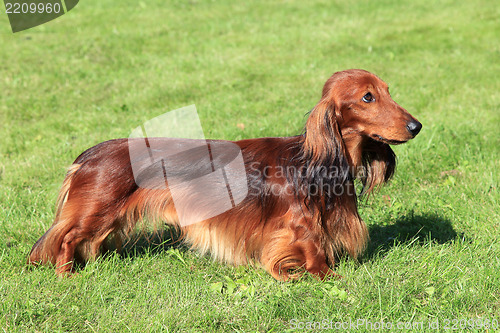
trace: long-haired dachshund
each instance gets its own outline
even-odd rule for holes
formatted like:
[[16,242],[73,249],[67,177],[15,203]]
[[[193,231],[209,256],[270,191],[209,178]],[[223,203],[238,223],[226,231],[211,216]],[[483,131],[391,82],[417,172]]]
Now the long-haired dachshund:
[[[184,224],[179,222],[180,210],[201,216],[210,207],[192,186],[182,186],[191,173],[208,173],[195,148],[184,155],[183,163],[171,164],[168,179],[157,175],[165,175],[165,161],[148,163],[148,154],[130,156],[135,140],[120,139],[104,142],[89,149],[80,155],[69,169],[58,198],[57,211],[53,225],[33,246],[28,261],[32,264],[54,263],[58,274],[71,272],[75,261],[96,258],[109,240],[114,240],[119,248],[124,239],[139,221],[160,221],[179,228],[183,239],[194,249],[210,254],[221,261],[237,265],[258,262],[275,278],[281,280],[296,279],[306,271],[320,278],[333,274],[332,268],[338,256],[346,253],[355,258],[364,250],[368,237],[367,228],[358,213],[354,179],[360,179],[364,193],[370,192],[375,186],[389,180],[395,169],[395,156],[389,145],[404,143],[418,134],[423,125],[391,99],[386,83],[373,74],[363,70],[352,69],[335,73],[325,83],[320,100],[310,113],[302,136],[248,139],[235,142],[208,140],[206,144],[212,153],[221,143],[223,152],[212,158],[225,166],[225,175],[230,178],[232,173],[237,173],[227,161],[232,149],[225,149],[224,143],[233,144],[242,153],[245,181],[237,183],[230,188],[233,197],[243,194],[242,199],[227,210],[196,223]],[[196,202],[184,208],[176,205],[169,184],[185,197],[193,196]],[[182,147],[182,139],[155,138],[157,143]],[[140,175],[133,170],[132,163],[143,163]],[[213,162],[209,171],[215,171]]]

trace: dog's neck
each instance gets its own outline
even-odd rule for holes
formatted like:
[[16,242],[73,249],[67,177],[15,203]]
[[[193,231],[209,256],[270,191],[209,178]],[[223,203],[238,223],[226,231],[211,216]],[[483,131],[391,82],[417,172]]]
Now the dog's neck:
[[354,170],[358,170],[358,169],[362,164],[362,158],[363,148],[366,141],[364,137],[360,135],[358,131],[353,130],[349,128],[341,130],[342,136],[348,157],[349,163]]

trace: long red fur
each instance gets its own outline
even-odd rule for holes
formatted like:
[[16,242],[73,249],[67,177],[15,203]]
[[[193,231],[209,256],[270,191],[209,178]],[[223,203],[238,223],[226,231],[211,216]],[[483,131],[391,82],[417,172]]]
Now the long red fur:
[[[311,111],[302,136],[250,139],[234,142],[242,151],[247,175],[249,192],[245,199],[235,207],[210,219],[181,228],[184,241],[203,254],[208,253],[221,261],[237,265],[258,262],[276,279],[287,280],[298,278],[305,270],[321,279],[331,274],[336,258],[345,253],[356,258],[364,249],[368,239],[367,227],[358,214],[353,180],[360,177],[365,193],[391,178],[395,167],[395,157],[389,145],[405,142],[415,136],[422,125],[391,99],[386,84],[373,74],[362,70],[348,70],[335,73],[325,84],[321,99]],[[113,239],[120,245],[139,221],[161,221],[169,225],[181,227],[169,188],[139,188],[134,179],[130,159],[127,139],[118,139],[101,143],[83,152],[69,169],[57,201],[57,211],[53,225],[33,246],[27,262],[34,264],[52,263],[56,265],[56,273],[61,274],[73,271],[75,260],[89,260],[99,255],[107,239]],[[293,170],[285,175],[280,170]],[[335,169],[335,174],[324,173]],[[193,171],[186,165],[186,172]]]

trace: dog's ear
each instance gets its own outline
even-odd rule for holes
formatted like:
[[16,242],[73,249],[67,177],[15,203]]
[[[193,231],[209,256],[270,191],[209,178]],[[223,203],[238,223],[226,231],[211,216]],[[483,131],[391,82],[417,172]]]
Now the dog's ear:
[[363,170],[362,174],[360,178],[363,185],[362,195],[370,192],[377,186],[389,180],[394,173],[396,166],[396,157],[393,151],[389,145],[381,142],[374,141],[370,141],[364,148],[362,156]]
[[345,147],[340,133],[339,126],[337,121],[340,116],[338,109],[333,101],[327,98],[322,98],[318,104],[311,111],[305,127],[305,137],[303,147],[304,157],[308,158],[311,164],[319,164],[323,161],[346,156],[345,151]]
[[[307,167],[300,172],[301,184],[305,185],[308,191],[308,196],[312,204],[318,207],[322,207],[322,211],[328,211],[335,205],[342,205],[339,201],[343,196],[338,193],[348,193],[346,186],[349,186],[350,173],[346,150],[341,134],[338,123],[339,117],[335,104],[330,100],[323,98],[315,107],[311,112],[306,124],[304,139],[302,146],[302,165]],[[321,195],[312,195],[315,191],[310,186],[320,189]]]

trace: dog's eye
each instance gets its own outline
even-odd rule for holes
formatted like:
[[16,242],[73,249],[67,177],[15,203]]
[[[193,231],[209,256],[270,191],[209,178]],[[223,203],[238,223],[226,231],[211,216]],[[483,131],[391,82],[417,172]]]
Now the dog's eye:
[[375,101],[375,99],[372,94],[368,92],[368,93],[363,96],[362,100],[366,103],[370,103]]

